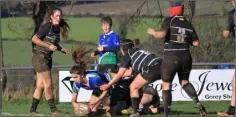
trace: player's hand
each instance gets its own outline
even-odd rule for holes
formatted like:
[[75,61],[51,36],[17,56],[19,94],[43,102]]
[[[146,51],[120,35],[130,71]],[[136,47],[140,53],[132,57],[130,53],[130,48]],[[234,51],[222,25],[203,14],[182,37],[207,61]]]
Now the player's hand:
[[108,84],[103,84],[105,85],[100,86],[100,90],[105,91],[110,87]]
[[195,41],[193,41],[193,46],[197,47],[198,45],[199,47],[199,41],[197,40]]
[[95,57],[95,52],[92,52],[90,56],[91,58],[95,58],[96,56]]
[[69,50],[65,48],[61,49],[61,51],[67,55],[70,54]]
[[103,46],[100,46],[96,49],[100,52],[104,51],[103,50]]
[[155,29],[153,29],[149,28],[147,31],[148,34],[151,35],[155,35],[156,32]]
[[48,48],[52,51],[55,51],[57,48],[55,45],[51,44],[50,44]]
[[235,59],[234,57],[233,62],[236,62],[236,58]]
[[89,104],[89,108],[92,110],[94,107],[98,102],[99,101],[95,101],[90,103]]

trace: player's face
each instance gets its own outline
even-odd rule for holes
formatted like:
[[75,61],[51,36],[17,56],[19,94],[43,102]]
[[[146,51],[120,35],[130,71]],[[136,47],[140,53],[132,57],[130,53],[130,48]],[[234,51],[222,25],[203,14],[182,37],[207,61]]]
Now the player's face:
[[235,6],[236,6],[236,0],[232,0],[232,5]]
[[54,11],[54,12],[51,16],[52,23],[55,25],[58,25],[60,23],[61,17],[61,12],[58,10]]
[[109,23],[105,22],[102,22],[102,30],[104,34],[106,34],[110,32],[111,31],[111,27],[110,27]]
[[82,76],[77,74],[72,73],[71,76],[74,81],[80,83],[82,78]]

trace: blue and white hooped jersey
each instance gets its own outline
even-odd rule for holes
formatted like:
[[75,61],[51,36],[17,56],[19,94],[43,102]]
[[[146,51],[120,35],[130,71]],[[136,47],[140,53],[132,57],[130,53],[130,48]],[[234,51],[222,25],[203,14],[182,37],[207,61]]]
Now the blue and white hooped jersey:
[[73,87],[73,92],[76,93],[78,92],[80,87],[84,88],[88,90],[92,90],[99,89],[100,86],[104,84],[106,84],[110,81],[112,77],[109,74],[95,71],[86,71],[85,76],[88,81],[88,84],[84,84],[76,82],[74,82]]

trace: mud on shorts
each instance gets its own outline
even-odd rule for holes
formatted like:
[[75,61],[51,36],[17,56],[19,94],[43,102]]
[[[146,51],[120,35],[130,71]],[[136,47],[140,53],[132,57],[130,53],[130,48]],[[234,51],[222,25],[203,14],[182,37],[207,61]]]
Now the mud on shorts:
[[143,69],[145,70],[141,73],[140,73],[142,77],[150,83],[151,83],[157,80],[161,79],[161,62],[157,61],[155,62],[154,62],[149,66],[145,66],[147,67]]
[[35,50],[33,50],[32,60],[32,64],[36,72],[41,72],[50,71],[52,67],[52,59],[51,55],[48,55],[42,52]]
[[192,68],[192,60],[190,52],[187,50],[184,50],[180,51],[172,51],[164,52],[164,58],[162,62],[162,80],[165,82],[169,82],[169,83],[173,81],[175,74],[178,73],[179,81],[181,82],[183,80],[189,80],[189,78],[190,72]]

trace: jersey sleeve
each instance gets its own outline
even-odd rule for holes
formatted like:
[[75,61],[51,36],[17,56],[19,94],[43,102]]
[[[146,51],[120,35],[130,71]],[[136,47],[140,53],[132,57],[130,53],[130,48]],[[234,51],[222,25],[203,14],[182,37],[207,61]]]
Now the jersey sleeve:
[[119,51],[120,43],[119,36],[117,35],[112,36],[113,38],[112,37],[112,42],[113,46],[111,47],[104,47],[104,51],[109,52],[118,52]]
[[169,28],[170,22],[169,18],[166,18],[163,22],[161,26],[160,31],[163,31],[168,32]]
[[192,27],[193,31],[192,35],[191,39],[192,37],[192,41],[200,40],[199,39],[199,38],[193,26]]
[[78,93],[79,92],[79,88],[77,88],[75,83],[73,83],[72,92],[73,93]]
[[41,26],[36,34],[37,37],[42,40],[47,34],[50,30],[51,24],[49,23],[47,23]]
[[127,68],[131,66],[131,58],[128,53],[127,55],[126,53],[126,55],[122,57],[122,61],[120,67]]
[[228,15],[228,17],[225,23],[225,30],[232,31],[234,27],[234,20],[233,22],[234,19],[233,18],[234,14],[233,16],[234,12],[231,11]]

